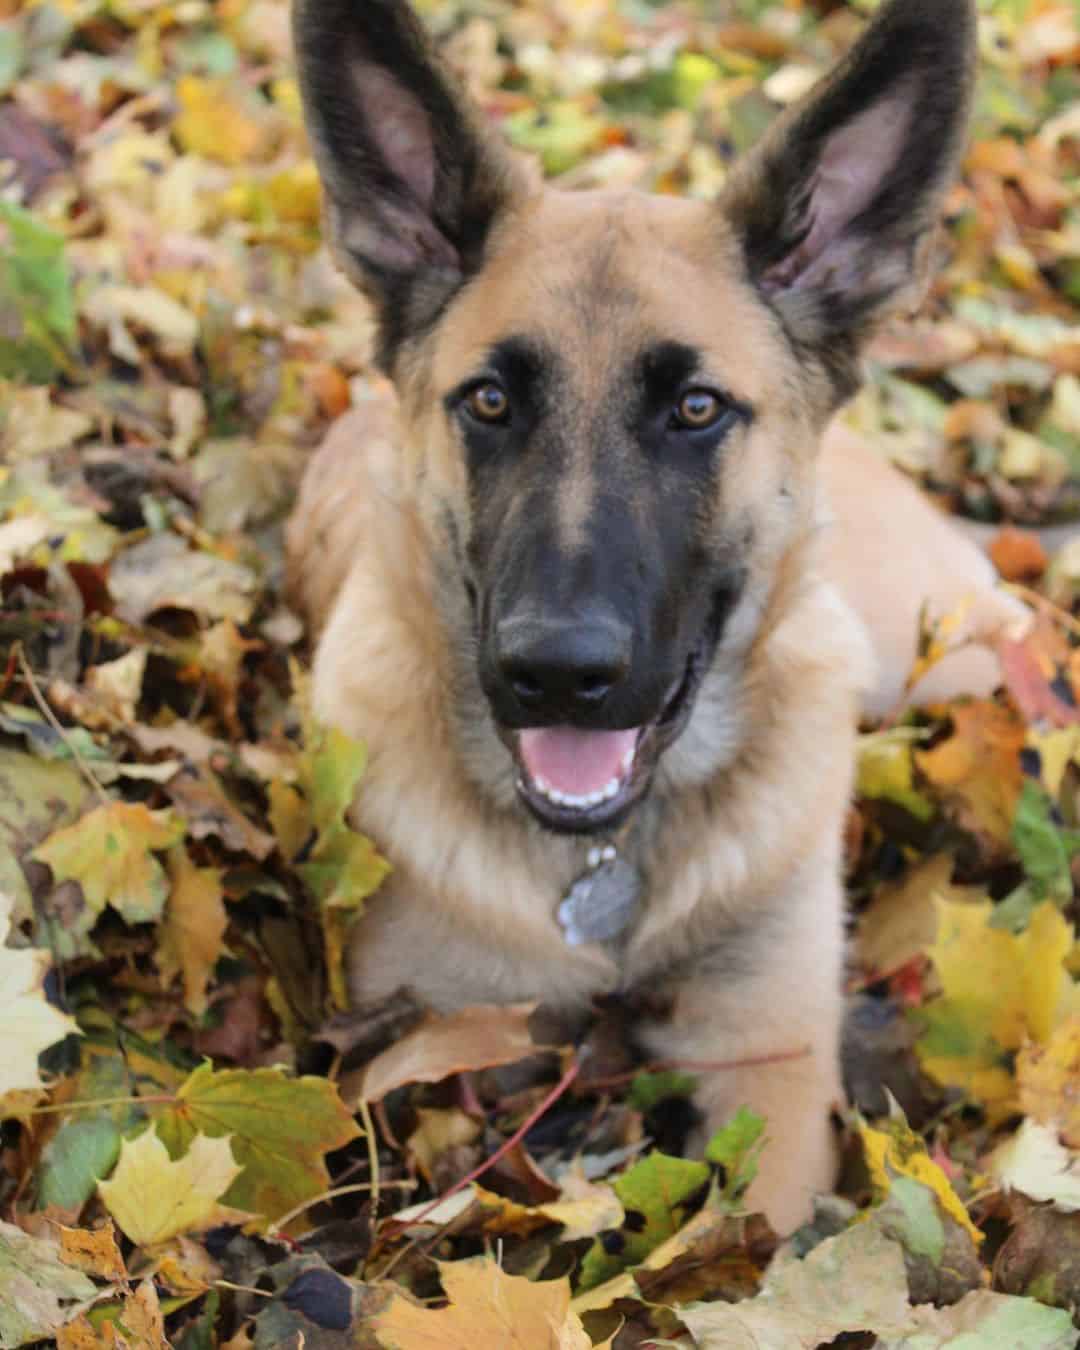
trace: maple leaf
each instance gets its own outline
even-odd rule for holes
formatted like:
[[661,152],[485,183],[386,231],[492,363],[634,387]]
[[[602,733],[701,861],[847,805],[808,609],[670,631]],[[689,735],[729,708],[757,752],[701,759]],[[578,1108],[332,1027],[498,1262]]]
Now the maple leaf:
[[[568,1279],[534,1282],[520,1276],[507,1275],[490,1257],[439,1264],[439,1275],[450,1306],[433,1310],[417,1305],[403,1293],[395,1292],[388,1305],[371,1319],[371,1326],[385,1350],[593,1350],[593,1345],[578,1316],[570,1309],[570,1289]],[[610,1348],[610,1339],[601,1344]]]
[[174,1104],[159,1112],[156,1130],[174,1159],[182,1156],[197,1133],[217,1138],[228,1134],[236,1160],[244,1169],[225,1197],[227,1204],[272,1220],[327,1189],[330,1181],[322,1155],[355,1139],[360,1132],[331,1081],[314,1077],[291,1078],[277,1069],[215,1071],[204,1063],[179,1087]]
[[159,918],[169,889],[164,869],[152,854],[176,844],[183,835],[184,825],[168,811],[154,812],[141,803],[115,801],[94,808],[72,825],[52,833],[31,855],[49,866],[57,883],[68,880],[79,882],[86,907],[78,913],[60,945],[66,956],[86,949],[84,939],[107,905],[113,906],[128,923],[147,922]]
[[1000,1114],[1015,1106],[1016,1090],[1011,1067],[1013,1055],[1029,1037],[1046,1042],[1057,1025],[1080,1007],[1080,986],[1074,985],[1065,964],[1076,940],[1070,926],[1056,907],[1046,901],[1035,910],[1028,929],[1017,936],[992,926],[993,907],[990,901],[967,904],[938,901],[939,925],[937,940],[929,952],[942,985],[942,993],[917,1014],[925,1029],[916,1047],[925,1071],[944,1085],[959,1087]]
[[99,1182],[98,1191],[115,1222],[132,1241],[140,1246],[156,1246],[180,1234],[197,1232],[223,1221],[221,1199],[243,1170],[234,1157],[228,1136],[215,1139],[196,1133],[183,1154],[174,1161],[153,1126],[133,1140],[124,1140],[119,1159],[110,1180]]
[[5,1095],[10,1092],[42,1087],[37,1059],[42,1051],[72,1033],[80,1033],[75,1021],[48,1003],[44,991],[44,978],[51,964],[51,955],[44,950],[29,948],[15,950],[6,946],[13,904],[12,898],[0,890],[0,1042],[5,1047],[0,1069],[0,1115]]

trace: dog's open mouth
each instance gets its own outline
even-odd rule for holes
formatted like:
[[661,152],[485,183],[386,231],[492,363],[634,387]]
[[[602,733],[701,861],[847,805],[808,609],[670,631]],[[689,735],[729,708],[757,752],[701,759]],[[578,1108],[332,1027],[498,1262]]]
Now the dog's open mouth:
[[584,833],[614,827],[648,788],[661,753],[672,743],[685,726],[702,673],[706,645],[704,641],[691,654],[681,678],[673,685],[658,717],[640,726],[617,730],[600,730],[564,725],[503,732],[516,761],[518,793],[529,810],[550,830]]

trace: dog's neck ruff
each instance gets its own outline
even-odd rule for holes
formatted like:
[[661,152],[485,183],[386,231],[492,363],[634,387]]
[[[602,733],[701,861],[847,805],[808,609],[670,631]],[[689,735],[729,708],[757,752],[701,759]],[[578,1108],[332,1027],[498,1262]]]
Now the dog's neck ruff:
[[628,929],[636,916],[643,887],[643,877],[638,869],[618,854],[616,846],[610,843],[601,847],[592,847],[587,858],[587,870],[572,883],[556,913],[567,943],[571,946],[614,941]]

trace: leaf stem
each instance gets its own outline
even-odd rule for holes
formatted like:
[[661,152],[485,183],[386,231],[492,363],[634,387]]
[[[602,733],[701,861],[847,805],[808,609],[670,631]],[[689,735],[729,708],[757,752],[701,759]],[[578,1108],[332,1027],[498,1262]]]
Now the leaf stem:
[[23,678],[36,704],[49,724],[69,750],[76,764],[103,806],[110,806],[111,800],[104,787],[81,754],[69,732],[59,722],[41,691],[36,678],[26,658],[21,641],[14,643],[14,648]]

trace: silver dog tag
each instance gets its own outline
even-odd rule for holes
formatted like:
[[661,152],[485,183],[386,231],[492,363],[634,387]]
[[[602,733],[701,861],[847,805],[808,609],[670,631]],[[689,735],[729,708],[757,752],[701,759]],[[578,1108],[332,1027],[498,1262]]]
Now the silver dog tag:
[[567,944],[573,946],[612,940],[624,931],[633,920],[642,889],[642,879],[637,869],[622,859],[617,857],[602,862],[576,880],[561,903],[557,913]]

